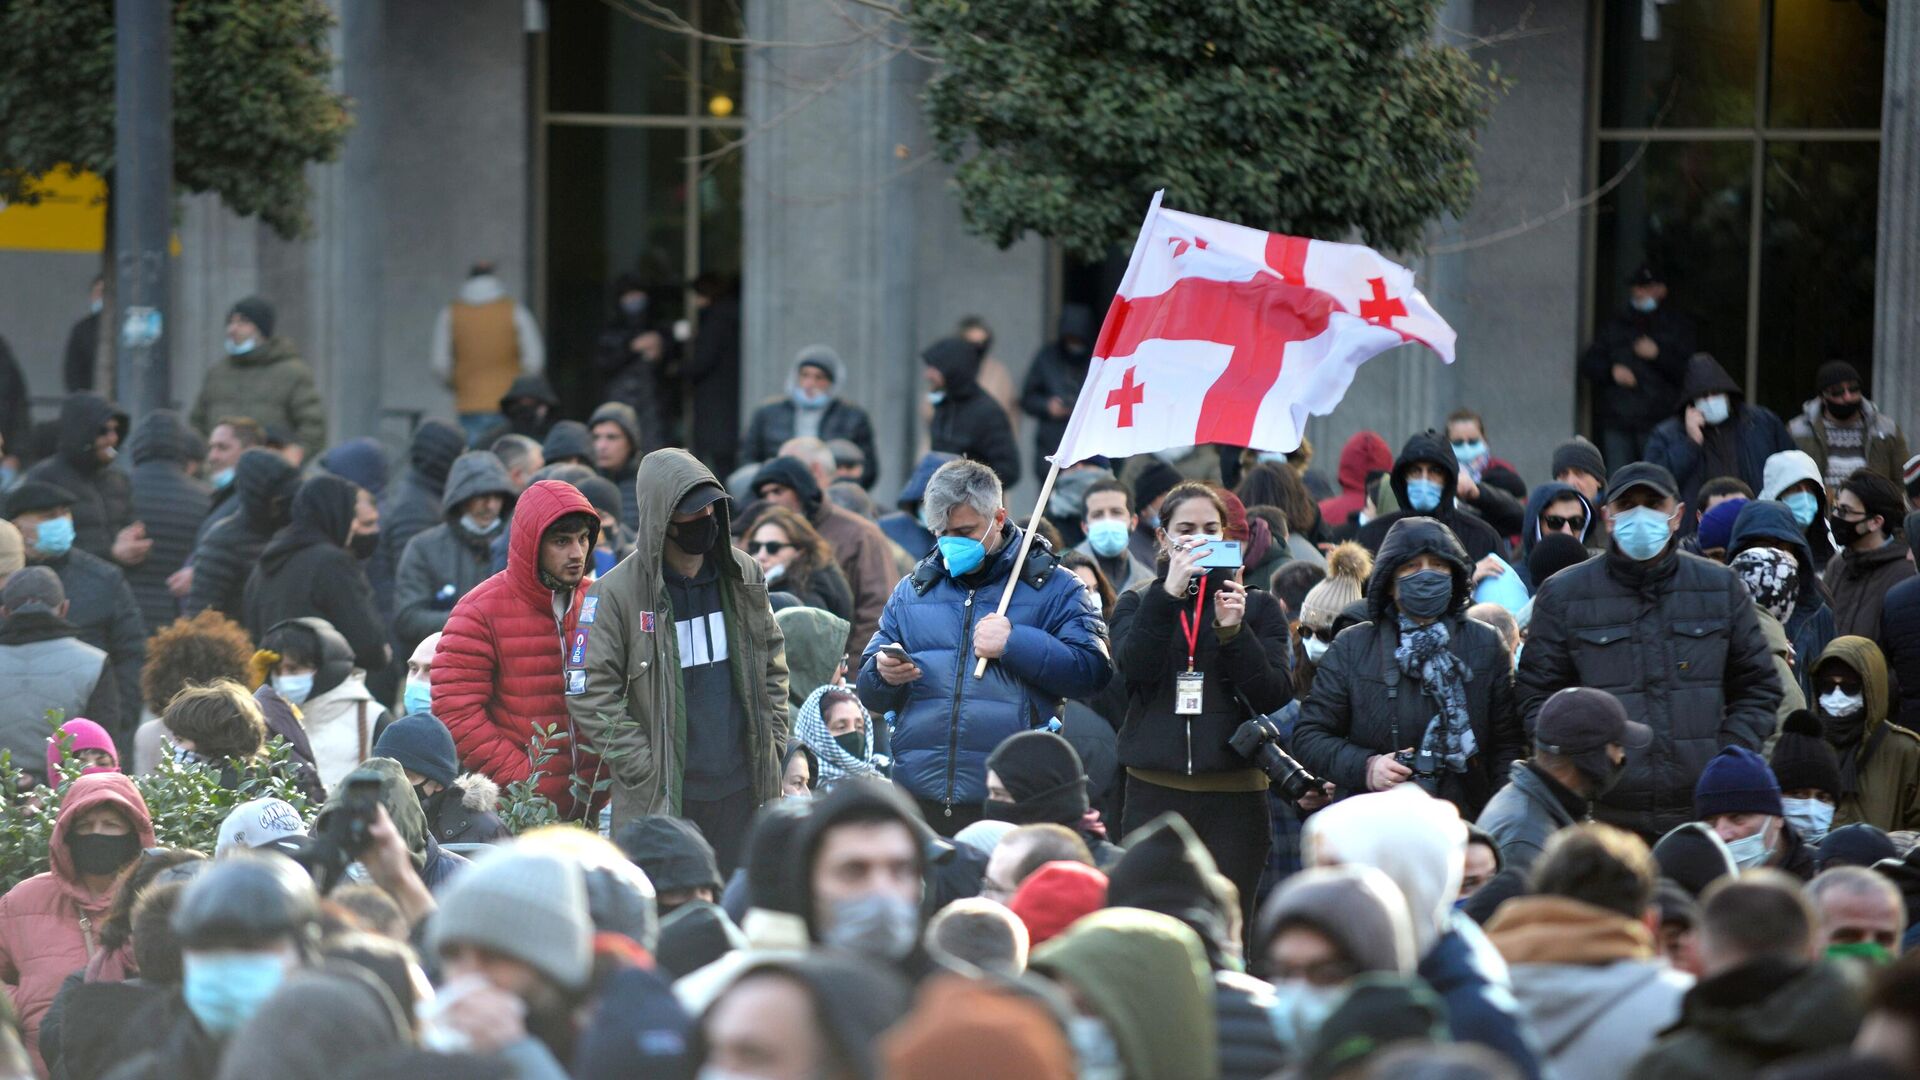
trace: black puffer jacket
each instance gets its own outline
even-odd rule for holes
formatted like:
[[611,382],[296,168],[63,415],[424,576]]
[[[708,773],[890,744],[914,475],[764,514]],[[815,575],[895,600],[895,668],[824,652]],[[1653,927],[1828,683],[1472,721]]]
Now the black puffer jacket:
[[242,616],[246,579],[274,533],[286,524],[293,496],[299,482],[299,471],[273,451],[258,448],[245,450],[235,468],[233,504],[239,509],[206,531],[193,553],[194,576],[185,612],[190,616],[210,607],[238,621]]
[[109,558],[117,532],[133,521],[129,474],[98,461],[93,444],[109,420],[118,420],[123,443],[128,432],[128,417],[96,392],[81,392],[68,395],[63,401],[58,426],[57,453],[28,469],[23,479],[48,482],[73,494],[72,514],[75,533],[74,546],[102,558]]
[[973,459],[991,467],[1005,486],[1011,487],[1019,482],[1020,454],[1007,416],[1000,404],[978,386],[978,373],[983,359],[979,347],[958,337],[937,342],[922,354],[922,363],[939,371],[945,381],[944,398],[935,407],[929,430],[931,450]]
[[189,560],[201,522],[209,508],[212,493],[206,484],[187,475],[184,469],[191,459],[189,430],[177,412],[158,410],[145,417],[131,439],[133,517],[144,523],[147,537],[154,542],[146,560],[125,570],[148,628],[155,631],[169,624],[177,616],[179,604],[167,588],[167,578]]
[[1449,650],[1468,667],[1467,707],[1478,751],[1462,774],[1441,773],[1436,794],[1455,802],[1465,820],[1475,819],[1493,793],[1507,781],[1511,761],[1524,756],[1524,736],[1507,651],[1496,630],[1464,615],[1471,601],[1471,563],[1457,538],[1439,522],[1415,517],[1392,529],[1381,546],[1367,594],[1370,621],[1343,630],[1315,669],[1312,692],[1303,704],[1293,743],[1295,755],[1311,770],[1351,794],[1367,791],[1367,763],[1371,757],[1419,747],[1438,706],[1417,678],[1404,674],[1394,656],[1401,638],[1390,586],[1398,569],[1419,554],[1435,554],[1453,566],[1454,600],[1443,620],[1450,635]]
[[368,671],[384,667],[390,656],[386,635],[362,567],[346,546],[354,518],[358,487],[341,478],[321,474],[304,481],[294,498],[290,521],[266,547],[246,584],[243,623],[257,642],[269,629],[288,619],[318,617],[330,623],[353,648],[355,664]]
[[1283,608],[1271,594],[1250,590],[1241,627],[1223,643],[1214,626],[1214,592],[1209,589],[1201,613],[1193,668],[1204,674],[1202,712],[1190,717],[1175,713],[1175,676],[1187,669],[1187,645],[1179,614],[1184,610],[1192,618],[1193,598],[1177,599],[1166,593],[1164,568],[1150,585],[1128,591],[1115,607],[1114,622],[1127,628],[1115,645],[1115,668],[1127,687],[1127,714],[1118,738],[1119,758],[1123,766],[1188,774],[1243,771],[1251,767],[1227,742],[1239,725],[1253,715],[1276,710],[1292,698],[1290,631]]
[[[1402,509],[1372,520],[1360,529],[1356,540],[1377,557],[1383,541],[1394,523],[1409,517],[1428,517],[1443,523],[1452,531],[1471,562],[1476,563],[1489,554],[1507,555],[1507,547],[1499,532],[1479,516],[1456,505],[1455,490],[1460,469],[1450,444],[1442,433],[1430,430],[1410,437],[1395,461],[1390,474],[1391,488]],[[1407,490],[1407,473],[1416,462],[1438,465],[1445,475],[1439,506],[1429,514],[1412,510]]]
[[[442,630],[455,603],[492,574],[490,540],[504,530],[514,496],[510,479],[499,459],[489,451],[469,451],[456,461],[447,480],[443,500],[444,521],[414,537],[401,556],[395,586],[394,632],[401,655],[409,655],[424,637]],[[471,499],[489,494],[500,495],[504,501],[499,525],[492,534],[474,534],[460,524],[464,505]]]
[[1614,550],[1554,575],[1538,591],[1517,678],[1529,731],[1543,702],[1556,691],[1573,685],[1604,689],[1619,697],[1628,715],[1653,729],[1649,748],[1629,751],[1625,776],[1596,806],[1596,818],[1655,837],[1692,818],[1693,787],[1707,762],[1725,746],[1737,745],[1758,751],[1773,730],[1782,690],[1749,593],[1730,569],[1670,545],[1663,554],[1642,564]]
[[[1054,417],[1050,410],[1051,399],[1059,398],[1070,411],[1077,400],[1088,373],[1097,327],[1090,309],[1084,304],[1065,304],[1062,309],[1056,340],[1042,347],[1034,356],[1025,379],[1020,400],[1022,410],[1037,420],[1034,443],[1036,476],[1043,479],[1049,468],[1047,458],[1059,447],[1068,423],[1067,417]],[[1069,349],[1068,339],[1075,339],[1079,345]]]
[[408,541],[442,521],[441,503],[447,477],[454,461],[466,449],[466,439],[461,429],[446,420],[426,420],[414,433],[409,449],[409,468],[399,482],[390,487],[380,506],[380,541],[374,558],[388,568],[397,568]]

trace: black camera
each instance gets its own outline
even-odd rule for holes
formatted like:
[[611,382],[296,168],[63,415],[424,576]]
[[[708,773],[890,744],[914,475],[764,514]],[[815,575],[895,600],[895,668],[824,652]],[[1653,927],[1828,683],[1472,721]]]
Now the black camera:
[[1281,748],[1278,728],[1269,717],[1259,716],[1242,724],[1230,738],[1229,743],[1232,749],[1261,768],[1287,801],[1293,802],[1319,789],[1323,782]]
[[336,807],[330,807],[323,823],[312,837],[286,853],[309,872],[320,895],[327,895],[344,877],[348,867],[372,845],[371,828],[375,822],[382,788],[380,779],[362,778],[349,782]]

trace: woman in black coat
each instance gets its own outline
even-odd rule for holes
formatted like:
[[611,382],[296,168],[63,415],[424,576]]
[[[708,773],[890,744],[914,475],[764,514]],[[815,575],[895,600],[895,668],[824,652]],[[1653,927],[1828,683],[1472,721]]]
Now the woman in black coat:
[[355,666],[371,671],[386,667],[390,654],[385,631],[360,559],[352,547],[369,547],[378,541],[378,513],[369,494],[349,481],[325,474],[304,480],[293,498],[290,523],[276,534],[251,572],[244,594],[244,624],[257,642],[269,629],[291,618],[318,617],[330,623],[352,646]]
[[[1211,487],[1191,481],[1172,488],[1162,504],[1156,581],[1122,595],[1112,620],[1126,629],[1116,640],[1116,666],[1127,687],[1127,715],[1119,735],[1119,758],[1126,771],[1122,837],[1168,811],[1180,813],[1208,848],[1220,870],[1239,888],[1243,913],[1249,917],[1271,840],[1264,772],[1232,749],[1228,740],[1244,721],[1281,707],[1292,697],[1290,632],[1284,610],[1270,594],[1245,589],[1238,572],[1197,570],[1195,563],[1224,532],[1227,508]],[[1183,710],[1176,699],[1182,674],[1197,673],[1201,694],[1197,710]]]
[[1301,763],[1348,794],[1383,790],[1411,781],[1456,805],[1464,819],[1473,820],[1507,776],[1510,763],[1525,754],[1522,717],[1514,689],[1510,654],[1495,629],[1464,615],[1471,601],[1471,561],[1451,529],[1435,519],[1415,516],[1396,521],[1382,541],[1366,597],[1372,620],[1344,629],[1318,663],[1292,746]]

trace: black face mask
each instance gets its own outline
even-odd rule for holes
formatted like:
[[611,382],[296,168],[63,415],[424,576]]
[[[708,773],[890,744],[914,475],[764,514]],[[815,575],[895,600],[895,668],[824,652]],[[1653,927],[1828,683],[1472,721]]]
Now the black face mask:
[[76,870],[84,876],[106,876],[116,873],[136,858],[140,850],[139,836],[129,833],[121,835],[91,834],[68,836],[66,843]]
[[719,524],[717,515],[709,515],[686,522],[671,524],[667,534],[681,550],[691,555],[703,555],[712,550],[719,536]]
[[347,546],[348,550],[355,558],[363,561],[372,557],[376,550],[379,542],[380,535],[377,531],[372,533],[358,534],[351,537]]
[[1862,401],[1856,401],[1841,403],[1823,399],[1825,411],[1835,419],[1844,421],[1853,419],[1862,411]]
[[420,785],[415,785],[413,789],[427,819],[429,828],[433,825],[434,819],[447,799],[448,794],[454,789],[444,788],[431,794],[426,793],[424,783]]

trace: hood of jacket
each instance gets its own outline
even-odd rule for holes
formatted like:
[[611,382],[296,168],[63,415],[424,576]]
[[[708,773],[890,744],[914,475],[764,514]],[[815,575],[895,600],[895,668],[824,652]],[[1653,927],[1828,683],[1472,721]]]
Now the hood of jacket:
[[1653,957],[1652,940],[1645,926],[1616,912],[1569,897],[1545,894],[1517,897],[1503,904],[1486,926],[1487,937],[1509,964],[1604,965],[1621,960],[1649,960]]
[[1366,597],[1371,620],[1383,626],[1391,603],[1392,583],[1399,568],[1417,556],[1425,554],[1437,555],[1453,568],[1454,590],[1446,617],[1458,617],[1472,602],[1471,572],[1472,565],[1463,546],[1450,528],[1438,520],[1420,516],[1408,516],[1393,523],[1380,545]]
[[1213,1033],[1217,1026],[1212,979],[1199,938],[1181,922],[1160,913],[1115,907],[1090,914],[1034,951],[1030,965],[1044,973],[1066,981],[1102,1017],[1120,1052],[1128,1080],[1187,1080],[1218,1077],[1218,1046],[1214,1037],[1193,1038],[1193,1032]]
[[1285,879],[1272,893],[1259,914],[1250,955],[1264,959],[1274,938],[1289,927],[1303,926],[1316,930],[1337,946],[1362,971],[1411,976],[1417,963],[1405,900],[1396,885],[1380,871],[1369,866],[1345,865],[1307,868]]
[[1731,405],[1744,400],[1744,392],[1715,358],[1706,353],[1695,353],[1688,361],[1677,410],[1681,414],[1697,400],[1706,396],[1723,393],[1729,396]]
[[1742,1048],[1761,1048],[1770,1059],[1813,1050],[1847,1046],[1851,1042],[1861,1016],[1860,994],[1849,975],[1827,962],[1810,964],[1764,957],[1700,982],[1685,998],[1680,1023],[1697,1034]]
[[594,459],[590,431],[586,425],[574,420],[562,420],[555,423],[548,432],[543,443],[543,458],[549,465],[576,458],[591,463]]
[[68,846],[68,837],[74,822],[95,806],[114,806],[127,818],[143,849],[155,846],[155,835],[148,807],[130,777],[118,772],[87,773],[75,780],[62,800],[49,844],[49,857],[52,872],[72,899],[83,907],[105,905],[89,895],[80,883]]
[[1351,436],[1342,449],[1338,460],[1337,477],[1341,491],[1351,494],[1363,494],[1368,473],[1389,471],[1395,464],[1392,450],[1380,435],[1372,431],[1360,431]]
[[1794,552],[1798,568],[1800,587],[1795,606],[1812,612],[1824,602],[1818,569],[1814,564],[1811,548],[1789,509],[1778,501],[1752,501],[1742,508],[1731,532],[1728,553],[1729,559],[1747,548],[1762,545],[1786,544]]
[[[1683,994],[1692,979],[1660,962],[1646,959],[1624,959],[1601,964],[1541,963],[1522,962],[1509,969],[1515,992],[1525,1004],[1525,1014],[1534,1033],[1544,1047],[1565,1046],[1619,1009],[1626,1008],[1630,1017],[1650,1023],[1649,1035],[1678,1017]],[[1659,1007],[1663,1002],[1672,1010],[1662,1015],[1637,1011]]]
[[776,613],[774,617],[784,636],[789,673],[790,701],[797,706],[806,700],[807,688],[825,685],[832,681],[836,670],[848,650],[851,623],[821,608],[791,607]]
[[834,385],[831,393],[838,394],[844,385],[846,370],[843,360],[835,350],[823,343],[804,347],[797,351],[790,369],[788,383],[789,390],[793,389],[795,379],[803,365],[822,367],[828,371]]
[[522,399],[533,399],[545,404],[551,409],[559,407],[560,401],[544,374],[524,374],[515,378],[501,400],[500,407],[504,413],[509,403]]
[[451,788],[458,794],[459,803],[463,809],[479,814],[493,813],[497,811],[500,791],[497,783],[481,774],[469,772],[458,775]]
[[1848,635],[1834,638],[1807,670],[1814,675],[1828,660],[1836,660],[1850,668],[1861,678],[1867,715],[1863,730],[1863,738],[1887,721],[1891,705],[1891,691],[1889,674],[1884,654],[1877,644],[1868,638]]
[[[706,484],[726,490],[708,468],[689,452],[677,447],[650,452],[642,461],[634,483],[638,509],[635,543],[635,554],[644,561],[639,565],[650,568],[653,578],[659,579],[667,528],[671,522],[673,509],[693,488]],[[731,534],[731,499],[723,497],[712,504],[717,521],[720,539],[715,548],[719,551]],[[739,572],[735,559],[719,558],[713,561],[722,573],[738,578]]]
[[277,572],[293,554],[312,546],[323,545],[345,548],[355,517],[359,489],[349,481],[330,475],[318,474],[301,483],[292,501],[289,523],[274,536],[261,555],[261,566],[270,573]]
[[610,421],[616,424],[629,440],[630,456],[621,473],[629,473],[636,469],[642,454],[643,443],[641,437],[640,423],[636,411],[631,406],[619,401],[609,401],[594,410],[588,422],[589,436],[593,427],[601,423]]
[[779,456],[768,461],[755,473],[751,485],[755,492],[766,483],[776,483],[789,488],[795,492],[801,503],[803,516],[812,521],[822,501],[822,493],[813,475],[806,465],[793,456]]
[[962,338],[952,337],[936,342],[922,353],[921,358],[924,364],[940,372],[945,382],[945,391],[950,398],[964,398],[976,392],[978,375],[983,359],[980,348]]
[[135,465],[156,462],[183,465],[194,459],[191,450],[194,440],[186,424],[176,411],[161,409],[148,414],[133,432],[127,448]]
[[1774,453],[1767,458],[1764,465],[1762,486],[1757,499],[1774,502],[1790,487],[1803,481],[1811,481],[1820,503],[1820,513],[1823,517],[1830,511],[1822,470],[1810,455],[1800,450],[1789,450]]
[[1525,510],[1520,561],[1524,562],[1540,538],[1540,518],[1546,507],[1557,501],[1570,497],[1579,499],[1586,517],[1586,524],[1579,537],[1584,544],[1594,532],[1597,514],[1595,507],[1576,487],[1556,481],[1548,481],[1537,485],[1529,496]]
[[298,627],[314,637],[320,661],[308,699],[312,701],[331,691],[343,683],[354,670],[354,654],[352,648],[341,633],[324,619],[316,617],[303,617],[287,620],[269,628],[268,637],[283,628]]
[[946,463],[957,459],[957,455],[940,452],[929,452],[921,458],[914,471],[901,489],[895,505],[901,510],[914,514],[924,499],[927,486],[935,472]]
[[113,405],[102,395],[87,390],[70,394],[63,400],[58,423],[57,455],[69,466],[84,474],[90,474],[105,467],[95,456],[94,443],[108,420],[118,419],[123,441],[129,434],[128,416]]
[[460,287],[457,293],[456,302],[467,305],[485,305],[505,298],[508,294],[502,282],[493,274],[478,274],[469,277]]
[[1081,303],[1067,303],[1062,306],[1056,335],[1060,341],[1070,338],[1076,338],[1083,342],[1090,354],[1095,343],[1099,327],[1089,306]]
[[1458,464],[1449,442],[1441,431],[1428,430],[1410,437],[1393,463],[1390,478],[1391,488],[1401,508],[1413,514],[1407,492],[1407,473],[1415,463],[1425,463],[1438,466],[1444,474],[1440,504],[1433,513],[1438,514],[1450,514],[1455,507],[1455,491],[1459,470]]
[[456,459],[448,473],[441,501],[442,514],[451,522],[459,518],[461,506],[471,498],[497,493],[505,499],[502,515],[509,511],[515,501],[511,480],[503,463],[491,451],[473,450],[462,454]]
[[423,869],[427,861],[429,828],[418,798],[406,778],[404,765],[393,759],[376,757],[367,759],[340,781],[315,819],[314,830],[317,834],[325,829],[331,816],[341,812],[350,785],[356,780],[377,779],[381,785],[379,799],[408,849],[416,868]]
[[1310,856],[1342,863],[1371,866],[1384,872],[1405,896],[1412,923],[1416,956],[1424,957],[1443,934],[1458,895],[1467,840],[1467,829],[1452,804],[1431,797],[1410,783],[1384,792],[1363,794],[1341,800],[1306,819],[1302,842]]
[[553,593],[539,578],[539,550],[543,533],[564,515],[580,512],[592,519],[591,528],[596,541],[599,533],[599,518],[588,499],[572,485],[556,480],[541,480],[533,483],[519,496],[510,525],[507,573],[511,587],[528,602],[543,608],[550,607]]
[[284,523],[290,511],[290,505],[300,483],[300,472],[278,454],[264,448],[252,448],[243,452],[235,467],[233,487],[240,502],[240,510],[257,529],[266,530],[277,528]]
[[385,451],[378,441],[370,437],[360,437],[337,445],[324,452],[317,461],[321,469],[349,480],[366,490],[377,499],[383,495],[389,478],[388,464]]
[[461,429],[448,421],[431,419],[422,423],[415,432],[409,446],[408,459],[412,470],[437,494],[443,486],[453,462],[466,449],[467,440]]
[[1166,813],[1128,835],[1125,853],[1108,871],[1107,907],[1149,910],[1176,918],[1199,935],[1212,969],[1228,968],[1227,957],[1239,955],[1238,940],[1229,942],[1229,911],[1211,881],[1219,873],[1213,858],[1188,824],[1176,814]]

